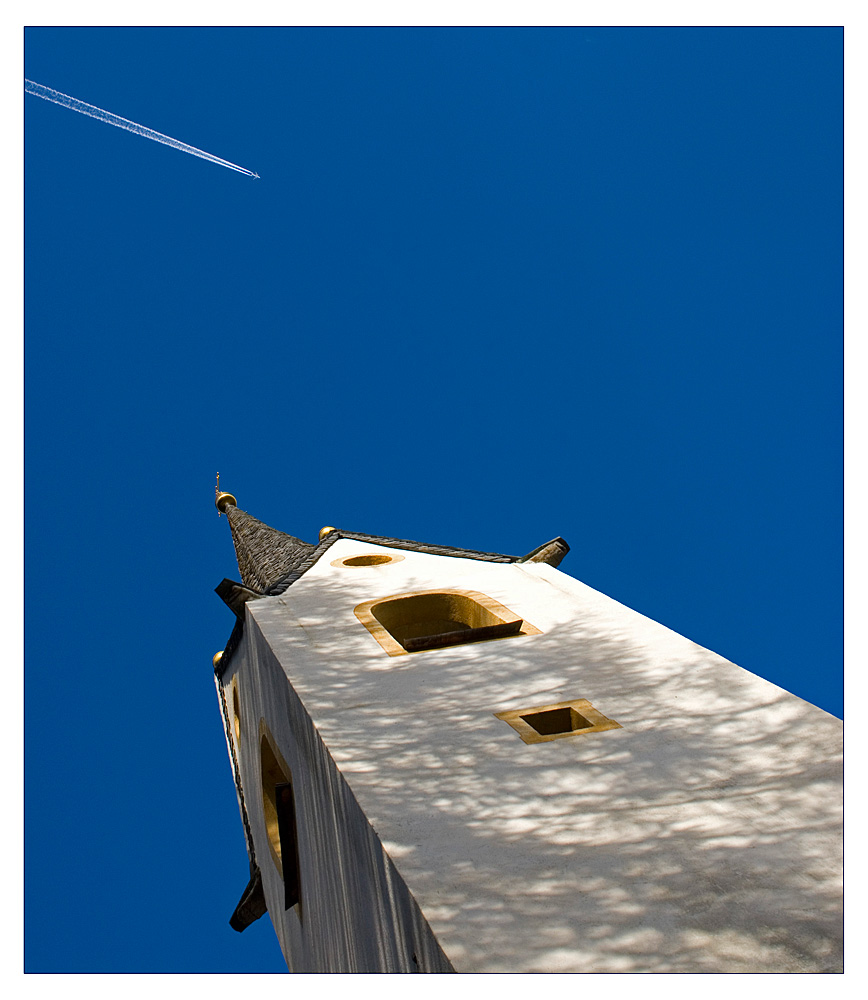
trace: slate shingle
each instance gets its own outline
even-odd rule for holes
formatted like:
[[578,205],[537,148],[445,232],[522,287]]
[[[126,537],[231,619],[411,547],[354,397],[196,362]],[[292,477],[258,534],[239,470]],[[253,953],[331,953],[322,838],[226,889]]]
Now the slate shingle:
[[224,510],[229,521],[238,564],[243,584],[261,594],[266,593],[275,583],[292,573],[295,568],[309,557],[316,547],[295,537],[272,528],[240,509],[230,504]]

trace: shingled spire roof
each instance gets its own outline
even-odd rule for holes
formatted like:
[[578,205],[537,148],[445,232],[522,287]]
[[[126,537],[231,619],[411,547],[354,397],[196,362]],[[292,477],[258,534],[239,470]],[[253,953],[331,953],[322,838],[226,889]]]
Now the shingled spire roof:
[[245,586],[260,593],[264,593],[272,586],[290,573],[311,554],[315,546],[268,526],[237,507],[235,499],[231,494],[220,493],[217,498],[218,509],[225,513],[229,522],[242,581]]

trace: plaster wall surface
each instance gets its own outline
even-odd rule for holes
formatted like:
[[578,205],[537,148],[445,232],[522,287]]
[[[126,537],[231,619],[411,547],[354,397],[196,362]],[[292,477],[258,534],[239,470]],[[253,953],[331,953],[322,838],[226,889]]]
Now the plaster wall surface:
[[[230,715],[230,735],[238,761],[245,803],[269,913],[290,971],[300,973],[329,972],[449,972],[453,971],[413,898],[328,753],[260,631],[249,627],[221,682]],[[301,902],[287,910],[284,906],[284,883],[270,852],[265,824],[260,777],[260,744],[263,720],[276,747],[290,769],[296,809]],[[237,686],[240,736],[234,730],[233,683]]]
[[[338,852],[353,864],[334,870],[328,893],[348,913],[376,912],[378,894],[388,883],[364,819],[369,820],[457,972],[832,972],[841,970],[840,879],[841,722],[831,716],[545,564],[501,564],[401,550],[402,561],[368,567],[332,566],[334,559],[370,553],[395,554],[394,549],[343,538],[282,595],[247,604],[246,638],[230,664],[246,687],[242,704],[270,707],[272,726],[303,776],[299,816],[310,811],[325,853],[348,837],[356,845]],[[480,590],[527,620],[543,633],[390,657],[352,613],[363,600],[447,587]],[[624,728],[527,746],[495,712],[542,705],[582,697]],[[363,872],[353,867],[366,851],[373,852]],[[289,919],[281,941],[300,935]]]

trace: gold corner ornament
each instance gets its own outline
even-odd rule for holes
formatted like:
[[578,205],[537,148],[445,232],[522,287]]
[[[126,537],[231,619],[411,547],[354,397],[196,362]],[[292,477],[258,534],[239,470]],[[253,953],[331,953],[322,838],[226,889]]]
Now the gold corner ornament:
[[218,471],[217,476],[217,483],[215,487],[215,505],[218,510],[218,517],[225,512],[227,506],[237,506],[237,500],[231,493],[225,492],[221,492],[219,485],[220,475]]
[[320,529],[319,534],[319,540],[321,541],[330,533],[336,530],[333,526],[325,526]]

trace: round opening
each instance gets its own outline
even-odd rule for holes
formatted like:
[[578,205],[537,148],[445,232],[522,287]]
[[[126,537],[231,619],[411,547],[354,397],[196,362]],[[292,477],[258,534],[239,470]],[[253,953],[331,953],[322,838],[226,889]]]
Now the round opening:
[[382,565],[401,561],[404,557],[400,555],[370,554],[366,554],[338,559],[332,562],[333,566],[357,568],[360,567],[368,567]]
[[366,555],[347,558],[342,562],[346,566],[369,566],[385,564],[393,561],[391,556],[383,555]]

